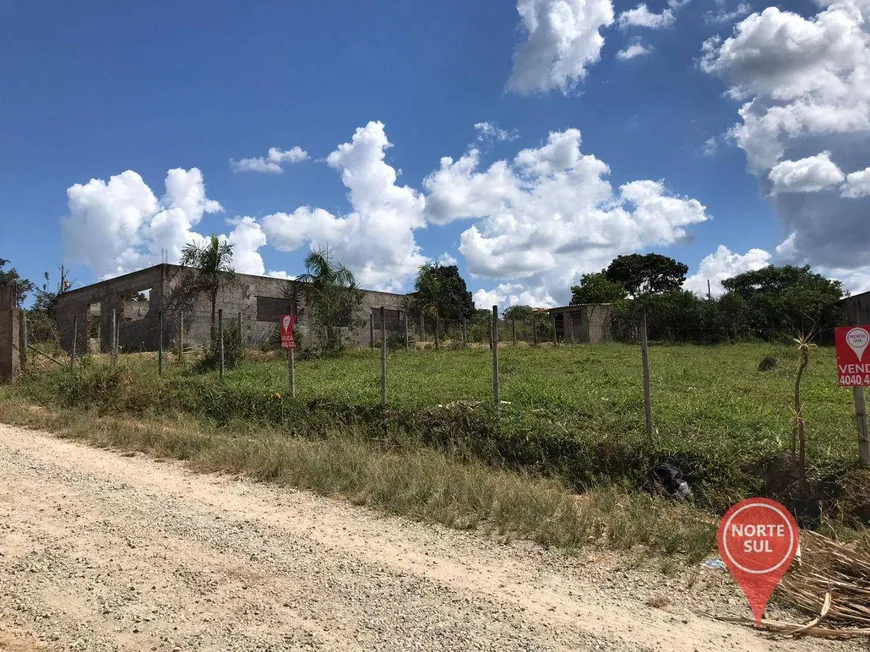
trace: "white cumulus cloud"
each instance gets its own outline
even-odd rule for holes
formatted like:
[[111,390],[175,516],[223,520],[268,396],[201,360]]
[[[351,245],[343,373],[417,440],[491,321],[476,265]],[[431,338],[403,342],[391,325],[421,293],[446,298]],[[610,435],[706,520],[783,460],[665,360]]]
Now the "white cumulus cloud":
[[457,259],[448,253],[444,252],[438,257],[437,261],[440,265],[445,266],[454,266],[458,263]]
[[[223,211],[219,203],[207,198],[202,175],[198,168],[179,169],[167,172],[164,195],[159,201],[139,174],[130,169],[108,180],[93,179],[86,184],[75,184],[67,190],[69,214],[61,220],[62,236],[66,261],[88,266],[97,278],[106,278],[133,271],[160,262],[165,252],[170,262],[177,262],[185,244],[204,240],[204,236],[194,230],[205,214]],[[261,229],[251,217],[231,221],[233,231],[220,237],[235,244],[235,266],[238,272],[263,274],[263,262],[256,250],[266,244]]]
[[534,307],[555,307],[557,303],[545,288],[539,287],[528,289],[519,284],[502,283],[489,290],[479,289],[473,293],[473,300],[477,309],[488,309],[495,305],[499,306],[500,310],[514,305],[528,305]]
[[285,271],[281,270],[269,270],[265,275],[269,277],[287,280],[294,280],[298,277],[289,274]]
[[749,4],[741,1],[737,6],[730,10],[725,9],[724,7],[720,6],[717,11],[708,11],[704,13],[704,22],[710,25],[722,25],[733,22],[741,17],[745,16],[751,12],[751,8]]
[[772,168],[768,176],[772,184],[772,190],[773,194],[785,192],[816,192],[839,185],[845,180],[845,175],[830,158],[832,152],[826,151],[813,156],[794,161],[782,161]]
[[701,261],[697,272],[685,280],[684,288],[700,296],[707,296],[709,280],[711,294],[715,297],[721,296],[725,292],[722,281],[746,272],[761,269],[770,264],[771,256],[769,252],[759,249],[751,249],[744,254],[734,253],[724,245],[720,245],[715,252],[708,255]]
[[282,150],[276,147],[272,147],[269,149],[266,157],[246,158],[237,161],[230,159],[230,167],[237,172],[243,172],[247,171],[254,172],[278,174],[282,174],[283,170],[282,165],[286,163],[297,163],[310,159],[308,153],[300,147],[296,146],[289,150]]
[[702,152],[704,156],[708,157],[712,157],[717,153],[719,146],[719,139],[715,136],[714,136],[707,139],[704,143]]
[[650,47],[638,42],[631,45],[617,52],[616,58],[622,60],[629,60],[652,53],[653,49]]
[[659,13],[652,12],[645,3],[638,4],[635,8],[622,12],[619,16],[617,22],[620,29],[625,30],[632,27],[638,27],[656,30],[670,27],[674,24],[677,12],[692,0],[669,0],[666,8]]
[[348,190],[351,212],[340,217],[320,208],[300,207],[291,213],[276,213],[262,218],[263,228],[271,243],[281,251],[294,251],[306,243],[316,247],[328,247],[335,257],[353,271],[362,285],[379,289],[401,290],[427,260],[415,240],[414,230],[426,227],[423,213],[426,199],[413,188],[397,185],[397,171],[385,161],[387,150],[391,147],[382,122],[369,122],[366,126],[357,129],[351,142],[340,145],[327,157],[327,165],[341,173],[342,182]]
[[475,129],[478,133],[477,139],[484,142],[489,141],[503,142],[516,140],[519,136],[517,130],[509,131],[502,129],[497,123],[481,122],[474,125]]
[[854,172],[847,175],[845,183],[842,190],[842,196],[849,198],[858,198],[870,196],[870,167],[863,170]]
[[557,90],[567,93],[585,78],[588,68],[599,60],[604,40],[600,29],[610,26],[615,19],[611,0],[517,0],[517,9],[525,39],[516,49],[513,59],[513,70],[508,83],[509,90],[524,94]]
[[267,244],[267,239],[260,225],[252,217],[243,217],[227,221],[228,224],[234,227],[226,239],[233,247],[233,265],[237,272],[249,274],[265,275],[265,268],[263,260],[258,250]]
[[[762,192],[769,197],[788,237],[776,249],[777,261],[834,269],[859,269],[870,253],[870,196],[863,193],[863,173],[870,165],[870,3],[865,0],[817,0],[818,13],[806,16],[771,6],[738,22],[730,38],[708,40],[701,49],[701,69],[724,80],[729,97],[741,102],[738,121],[729,134],[745,152],[750,170],[758,177]],[[819,191],[839,188],[839,193]]]
[[618,22],[620,29],[626,29],[630,27],[643,27],[653,29],[661,29],[673,25],[675,18],[672,9],[666,9],[657,14],[649,10],[646,4],[640,4],[634,8],[623,12],[619,15]]
[[708,220],[704,206],[694,199],[677,196],[667,190],[662,181],[642,180],[625,183],[615,192],[606,178],[610,171],[604,162],[580,151],[581,135],[576,129],[552,133],[541,147],[521,150],[511,161],[500,160],[480,170],[480,153],[474,148],[456,161],[445,156],[440,167],[423,181],[427,192],[427,218],[436,225],[462,219],[474,222],[460,236],[460,249],[473,276],[502,280],[516,290],[518,285],[543,300],[544,296],[557,296],[567,302],[570,284],[578,282],[580,274],[604,268],[614,256],[653,246],[671,245],[687,237],[687,227]]

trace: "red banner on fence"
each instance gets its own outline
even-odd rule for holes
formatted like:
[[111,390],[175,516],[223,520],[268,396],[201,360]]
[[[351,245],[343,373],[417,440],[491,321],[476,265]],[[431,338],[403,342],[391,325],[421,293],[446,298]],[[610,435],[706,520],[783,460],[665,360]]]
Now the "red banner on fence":
[[280,323],[281,333],[281,347],[288,350],[295,349],[296,347],[293,331],[296,319],[296,315],[288,315],[286,314],[281,317]]
[[840,386],[870,386],[870,353],[867,349],[870,344],[870,327],[864,326],[856,327],[839,327],[835,329],[835,340],[839,382]]

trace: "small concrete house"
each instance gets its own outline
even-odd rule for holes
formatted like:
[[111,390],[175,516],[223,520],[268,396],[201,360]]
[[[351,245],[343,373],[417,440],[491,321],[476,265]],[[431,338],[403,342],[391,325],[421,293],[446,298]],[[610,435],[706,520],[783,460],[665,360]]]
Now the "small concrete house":
[[865,325],[870,324],[870,292],[864,292],[841,299],[839,302],[842,314],[842,323],[846,325]]
[[608,304],[583,304],[552,308],[548,310],[551,319],[554,323],[557,339],[560,341],[597,344],[611,341],[611,320],[612,306]]

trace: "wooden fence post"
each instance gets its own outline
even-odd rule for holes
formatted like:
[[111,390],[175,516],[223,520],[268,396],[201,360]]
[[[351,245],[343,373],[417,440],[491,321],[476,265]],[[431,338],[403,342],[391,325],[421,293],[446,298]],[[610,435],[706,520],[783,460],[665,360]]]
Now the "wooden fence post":
[[375,344],[374,335],[374,314],[373,311],[370,315],[370,348],[374,348]]
[[420,317],[420,338],[421,342],[425,342],[425,321],[424,314],[421,310]]
[[296,394],[295,387],[295,347],[287,350],[288,364],[289,387],[290,389],[291,398],[295,398]]
[[493,356],[493,380],[494,402],[495,408],[498,409],[500,402],[499,379],[498,341],[498,305],[492,307],[491,337]]
[[644,406],[645,412],[646,432],[649,440],[652,441],[653,435],[653,427],[651,401],[649,359],[646,314],[644,310],[642,319],[641,336],[643,373]]
[[440,317],[436,311],[435,322],[435,339],[434,337],[435,347],[436,351],[439,350],[440,338],[439,333],[440,321]]
[[556,318],[554,314],[551,319],[553,332],[553,342],[554,346],[558,346],[558,340],[556,324]]
[[467,318],[463,315],[461,324],[462,332],[462,341],[463,347],[467,347]]
[[26,371],[27,365],[28,331],[28,327],[26,315],[26,311],[22,307],[19,311],[19,354],[20,370],[23,375]]
[[856,412],[856,418],[858,433],[859,461],[859,466],[865,468],[870,467],[870,437],[868,437],[868,426],[864,387],[854,387],[854,396]]
[[112,315],[112,329],[111,348],[112,362],[117,364],[118,348],[118,329],[117,310],[113,308]]
[[[291,331],[294,336],[294,347],[287,349],[289,385],[291,398],[295,398],[296,394],[295,387],[295,334]],[[291,314],[296,315],[296,304],[294,303],[291,307]],[[295,323],[294,325],[294,331],[295,329]]]
[[73,335],[71,351],[70,366],[71,372],[75,372],[76,351],[77,339],[78,336],[77,329],[78,316],[76,314],[73,318]]
[[163,355],[164,343],[163,339],[164,323],[164,315],[163,311],[159,311],[158,316],[159,325],[158,344],[158,375],[162,377],[163,371]]
[[387,400],[387,345],[385,321],[385,309],[382,305],[380,308],[381,332],[381,407],[385,409]]
[[179,354],[180,360],[183,366],[184,358],[184,314],[182,309],[179,313]]
[[511,320],[512,324],[512,342],[513,346],[516,346],[517,342],[516,331],[516,321],[517,320],[513,319]]
[[404,310],[404,319],[405,341],[405,350],[408,351],[410,347],[409,346],[410,342],[409,323],[409,312]]
[[532,319],[533,341],[533,345],[537,346],[538,342],[537,323],[538,319],[536,314],[533,314]]
[[218,309],[218,332],[219,354],[219,379],[223,383],[225,366],[225,355],[223,331],[223,309]]

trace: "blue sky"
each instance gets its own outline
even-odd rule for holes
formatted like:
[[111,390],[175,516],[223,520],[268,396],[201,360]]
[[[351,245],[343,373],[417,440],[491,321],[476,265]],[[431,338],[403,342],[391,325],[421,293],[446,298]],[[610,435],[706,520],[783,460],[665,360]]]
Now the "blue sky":
[[[134,3],[99,1],[48,3],[0,0],[0,255],[32,279],[64,262],[80,284],[156,262],[189,238],[219,232],[235,243],[240,271],[298,274],[307,248],[328,243],[368,286],[407,290],[421,261],[455,258],[480,303],[567,303],[570,285],[623,252],[656,250],[689,264],[691,290],[770,262],[808,263],[863,290],[868,283],[870,170],[864,153],[870,128],[870,98],[855,80],[870,68],[867,0],[799,2],[652,0],[646,5],[610,0],[442,0],[436,3],[299,1]],[[770,130],[771,120],[784,114],[800,128]]]

